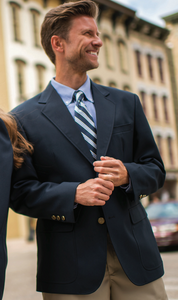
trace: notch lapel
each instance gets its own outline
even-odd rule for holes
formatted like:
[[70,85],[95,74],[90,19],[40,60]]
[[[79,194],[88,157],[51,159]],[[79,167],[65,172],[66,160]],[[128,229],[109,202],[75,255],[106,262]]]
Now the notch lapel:
[[114,124],[115,110],[115,105],[112,101],[105,97],[109,96],[109,92],[105,89],[100,86],[96,85],[95,83],[91,82],[93,84],[91,85],[92,89],[93,97],[95,105],[97,122],[97,159],[99,160],[101,156],[105,156],[109,145],[112,134]]
[[49,84],[46,89],[42,94],[40,100],[37,102],[45,104],[44,108],[42,110],[42,114],[60,130],[63,134],[85,157],[92,165],[93,163],[93,158],[85,141],[78,127],[66,106],[54,88]]

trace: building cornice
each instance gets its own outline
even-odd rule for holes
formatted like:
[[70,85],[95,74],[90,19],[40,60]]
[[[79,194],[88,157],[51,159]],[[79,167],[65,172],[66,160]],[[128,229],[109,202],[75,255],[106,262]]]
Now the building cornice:
[[178,23],[178,12],[176,13],[162,17],[162,19],[166,22],[174,23]]
[[117,12],[127,15],[129,17],[134,17],[136,12],[136,11],[129,8],[118,3],[108,0],[95,0],[96,3],[99,4],[99,7],[106,6],[108,8],[110,8]]
[[125,25],[127,33],[131,30],[138,32],[145,35],[146,36],[152,37],[156,39],[164,41],[167,37],[170,31],[166,28],[161,27],[155,24],[149,22],[136,16],[136,11],[115,2],[108,0],[95,0],[95,1],[99,6],[99,16],[98,21],[100,22],[101,18],[105,17],[109,17],[111,19],[113,24],[113,28],[115,28],[116,23],[117,19],[121,23]]
[[149,22],[143,19],[137,17],[136,16],[130,26],[130,30],[131,29],[135,31],[145,35],[151,37],[155,38],[159,40],[163,40],[164,41],[167,37],[170,31],[166,28],[161,27],[155,24]]

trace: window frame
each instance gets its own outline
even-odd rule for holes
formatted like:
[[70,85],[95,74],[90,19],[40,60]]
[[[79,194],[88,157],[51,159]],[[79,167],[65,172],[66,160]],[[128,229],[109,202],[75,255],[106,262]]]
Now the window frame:
[[17,78],[18,94],[18,102],[20,103],[25,101],[26,99],[26,95],[25,97],[26,92],[25,75],[25,70],[26,62],[23,60],[18,58],[16,59],[15,60],[16,70]]
[[33,38],[33,42],[35,47],[40,47],[41,49],[40,36],[40,22],[39,17],[40,19],[40,13],[37,9],[31,8],[30,10],[32,21]]
[[21,29],[20,22],[21,24],[20,20],[20,17],[21,5],[18,3],[14,1],[10,1],[9,3],[11,11],[12,18],[13,30],[13,39],[14,41],[22,43]]

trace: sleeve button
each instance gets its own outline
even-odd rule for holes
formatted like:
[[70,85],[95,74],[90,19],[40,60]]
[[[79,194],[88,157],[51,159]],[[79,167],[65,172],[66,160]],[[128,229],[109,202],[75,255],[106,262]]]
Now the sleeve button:
[[65,221],[65,216],[61,216],[61,220],[64,221]]

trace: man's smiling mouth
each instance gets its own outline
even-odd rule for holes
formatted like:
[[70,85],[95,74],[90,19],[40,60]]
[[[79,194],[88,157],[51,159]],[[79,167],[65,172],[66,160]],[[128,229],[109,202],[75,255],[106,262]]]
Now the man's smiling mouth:
[[93,55],[98,56],[98,53],[93,51],[87,51],[87,53]]

